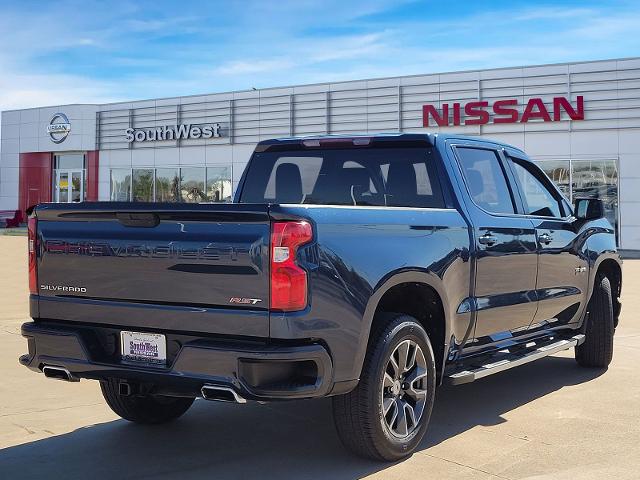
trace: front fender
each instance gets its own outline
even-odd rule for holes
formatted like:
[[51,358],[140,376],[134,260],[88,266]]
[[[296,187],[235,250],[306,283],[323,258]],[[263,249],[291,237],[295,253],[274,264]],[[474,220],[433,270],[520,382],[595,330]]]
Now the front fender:
[[601,219],[596,221],[590,222],[581,229],[588,236],[587,241],[587,255],[589,263],[589,278],[588,297],[590,300],[594,287],[597,273],[605,262],[615,262],[616,267],[621,270],[622,261],[616,247],[615,236],[613,228],[606,219]]

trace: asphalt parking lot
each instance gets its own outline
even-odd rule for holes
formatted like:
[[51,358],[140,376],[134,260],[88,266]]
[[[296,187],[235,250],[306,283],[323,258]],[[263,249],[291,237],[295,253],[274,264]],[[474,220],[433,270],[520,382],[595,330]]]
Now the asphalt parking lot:
[[570,351],[465,386],[440,388],[429,432],[418,452],[402,463],[387,465],[361,460],[348,454],[339,442],[332,423],[330,400],[268,404],[228,405],[198,400],[186,415],[171,425],[148,427],[135,426],[116,417],[103,402],[97,382],[66,383],[49,380],[20,366],[17,359],[27,346],[19,333],[20,326],[28,317],[26,255],[26,237],[0,236],[0,364],[4,372],[0,387],[0,477],[8,479],[27,478],[87,478],[96,479],[159,478],[202,478],[357,479],[361,478],[416,479],[640,479],[640,321],[636,315],[640,308],[640,260],[627,260],[624,265],[623,310],[618,330],[613,363],[607,371],[579,369]]

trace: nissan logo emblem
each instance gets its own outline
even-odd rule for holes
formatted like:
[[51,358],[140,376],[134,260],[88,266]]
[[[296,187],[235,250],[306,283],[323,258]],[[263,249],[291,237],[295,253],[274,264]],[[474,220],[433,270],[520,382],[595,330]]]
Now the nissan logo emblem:
[[47,128],[47,132],[54,143],[58,144],[64,141],[67,137],[71,131],[71,125],[66,115],[62,113],[55,113],[52,117]]

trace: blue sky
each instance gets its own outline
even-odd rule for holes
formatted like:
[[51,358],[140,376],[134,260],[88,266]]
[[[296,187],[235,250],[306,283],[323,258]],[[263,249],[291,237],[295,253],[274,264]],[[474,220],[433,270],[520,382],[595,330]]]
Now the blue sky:
[[597,2],[474,1],[460,2],[369,0],[304,0],[203,2],[178,0],[92,2],[88,1],[0,1],[0,110],[55,104],[105,102],[329,81],[484,68],[636,56],[640,54],[640,1]]

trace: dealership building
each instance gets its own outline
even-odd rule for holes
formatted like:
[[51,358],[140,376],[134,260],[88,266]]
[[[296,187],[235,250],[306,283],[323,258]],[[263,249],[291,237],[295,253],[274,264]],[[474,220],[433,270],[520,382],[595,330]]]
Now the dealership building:
[[602,198],[622,249],[640,251],[640,58],[623,59],[431,74],[262,89],[96,105],[81,104],[52,106],[2,112],[0,158],[0,210],[23,211],[38,202],[123,201],[210,202],[229,201],[256,143],[267,138],[310,135],[391,132],[447,132],[485,136],[523,148],[548,174],[569,198],[592,196]]

